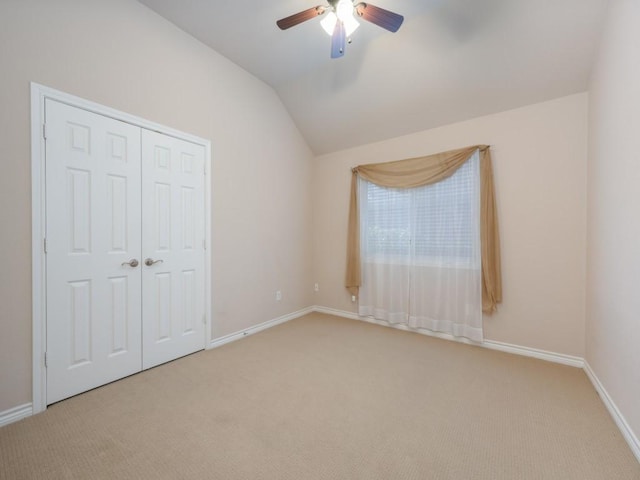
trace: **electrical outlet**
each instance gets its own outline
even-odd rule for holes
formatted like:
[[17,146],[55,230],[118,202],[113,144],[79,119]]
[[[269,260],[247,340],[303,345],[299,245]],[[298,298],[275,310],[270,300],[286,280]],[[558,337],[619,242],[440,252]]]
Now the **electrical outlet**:
[[279,289],[277,292],[276,290],[276,301],[281,301],[282,299],[282,293]]
[[317,292],[319,292],[319,283],[315,283],[314,287],[314,291]]
[[351,296],[351,301],[354,302],[356,302],[356,296],[354,295]]

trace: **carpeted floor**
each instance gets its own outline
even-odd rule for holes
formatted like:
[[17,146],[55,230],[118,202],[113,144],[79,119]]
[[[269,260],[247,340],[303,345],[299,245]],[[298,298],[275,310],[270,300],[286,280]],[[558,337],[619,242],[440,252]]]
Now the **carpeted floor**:
[[504,479],[613,480],[640,479],[640,467],[582,370],[321,314],[312,314],[224,346],[184,358],[50,406],[46,412],[0,429],[0,478],[5,479],[368,479]]

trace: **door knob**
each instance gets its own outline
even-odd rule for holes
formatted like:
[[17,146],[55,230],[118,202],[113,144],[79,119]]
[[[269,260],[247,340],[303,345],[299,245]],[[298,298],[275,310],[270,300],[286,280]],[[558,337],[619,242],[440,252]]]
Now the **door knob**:
[[162,263],[163,261],[162,259],[156,260],[151,259],[153,258],[147,258],[145,261],[145,265],[150,266],[151,266],[157,263]]
[[124,262],[121,264],[122,266],[129,265],[129,266],[134,268],[138,266],[139,264],[138,260],[137,259],[133,259],[128,262]]

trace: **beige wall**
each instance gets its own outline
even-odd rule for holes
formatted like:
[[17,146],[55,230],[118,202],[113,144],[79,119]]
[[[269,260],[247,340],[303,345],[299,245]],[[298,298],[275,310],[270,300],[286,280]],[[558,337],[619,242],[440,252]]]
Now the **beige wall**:
[[[133,0],[5,0],[0,3],[0,156],[2,167],[0,185],[0,412],[31,401],[31,220],[29,82],[34,81],[213,141],[213,184],[212,239],[214,336],[224,335],[311,305],[311,198],[309,192],[312,154],[272,89]],[[282,289],[283,302],[275,303],[275,290]]]
[[588,217],[586,359],[638,438],[640,435],[640,167],[640,63],[638,59],[638,46],[640,42],[640,3],[636,0],[611,1],[598,60],[595,66],[590,87],[589,155],[588,172]]
[[315,158],[313,166],[314,230],[314,281],[320,283],[320,291],[315,296],[315,304],[336,309],[355,312],[356,308],[344,286],[347,214],[350,182],[350,168],[356,165],[409,158],[481,143],[492,145],[502,248],[504,301],[496,315],[484,317],[486,339],[579,356],[584,354],[585,274],[587,94],[579,94],[551,101],[335,153]]

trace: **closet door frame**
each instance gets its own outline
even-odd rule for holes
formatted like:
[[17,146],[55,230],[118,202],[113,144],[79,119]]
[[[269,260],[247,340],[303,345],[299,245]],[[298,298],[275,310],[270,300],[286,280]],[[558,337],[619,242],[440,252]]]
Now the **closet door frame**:
[[36,414],[46,410],[47,403],[46,344],[47,333],[46,300],[46,207],[45,145],[46,132],[45,117],[45,100],[50,99],[139,127],[203,146],[205,150],[204,172],[205,176],[205,239],[205,272],[204,277],[205,299],[205,338],[203,338],[203,349],[211,348],[212,328],[211,255],[211,145],[210,141],[84,99],[32,82],[31,87],[31,178],[32,200],[32,413]]

